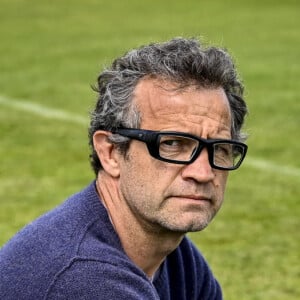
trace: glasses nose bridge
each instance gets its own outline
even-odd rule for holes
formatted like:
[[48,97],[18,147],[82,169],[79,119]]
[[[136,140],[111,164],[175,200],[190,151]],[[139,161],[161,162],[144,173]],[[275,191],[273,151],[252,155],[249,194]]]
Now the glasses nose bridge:
[[199,156],[200,156],[203,151],[204,148],[205,150],[206,148],[209,162],[211,161],[211,153],[212,149],[210,143],[202,139],[197,139],[198,145],[197,144],[197,148],[194,149],[191,156],[192,158],[191,163],[192,163],[196,160],[197,160]]
[[203,141],[199,140],[197,150],[194,151],[194,157],[192,157],[191,161],[187,164],[183,170],[183,171],[182,175],[187,176],[193,177],[196,180],[200,182],[212,180],[214,177],[213,167],[212,162],[210,150],[210,144]]

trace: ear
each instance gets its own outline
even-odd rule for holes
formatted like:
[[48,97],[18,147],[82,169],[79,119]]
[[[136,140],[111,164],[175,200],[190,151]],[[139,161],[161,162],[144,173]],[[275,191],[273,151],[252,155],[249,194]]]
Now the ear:
[[119,162],[120,155],[116,149],[114,144],[109,141],[108,136],[112,133],[105,131],[99,130],[94,133],[93,138],[93,142],[95,150],[97,153],[99,159],[104,170],[113,177],[119,177],[120,173]]

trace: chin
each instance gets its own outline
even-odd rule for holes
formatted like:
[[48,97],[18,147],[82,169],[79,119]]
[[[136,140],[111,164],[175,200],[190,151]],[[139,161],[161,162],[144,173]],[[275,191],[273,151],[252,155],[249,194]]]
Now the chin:
[[210,220],[199,222],[199,220],[195,221],[197,222],[191,222],[184,224],[172,224],[174,225],[169,224],[166,226],[169,231],[181,233],[186,234],[184,233],[192,232],[196,232],[201,231],[207,227],[210,222]]
[[174,230],[177,226],[177,229],[181,232],[186,232],[184,233],[191,232],[195,232],[204,230],[209,224],[212,220],[214,218],[215,214],[211,213],[206,213],[202,214],[189,214],[184,217],[187,217],[180,222],[175,222]]
[[207,227],[212,220],[216,214],[206,212],[204,213],[192,213],[184,213],[170,216],[170,215],[163,218],[152,219],[153,230],[155,227],[157,231],[166,233],[170,232],[184,234],[190,232],[194,232],[201,231]]
[[188,227],[186,232],[195,232],[204,230],[207,226],[208,226],[209,222],[204,222],[206,223],[200,223],[199,225],[199,223],[191,225]]

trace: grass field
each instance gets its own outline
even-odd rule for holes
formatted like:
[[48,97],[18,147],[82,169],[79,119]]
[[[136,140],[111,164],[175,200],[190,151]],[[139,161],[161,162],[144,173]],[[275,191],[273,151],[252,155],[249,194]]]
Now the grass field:
[[274,1],[221,1],[178,1],[142,1],[62,0],[58,1],[34,0],[0,0],[0,138],[0,245],[4,244],[16,231],[42,213],[60,203],[69,195],[85,186],[94,178],[89,166],[87,138],[88,113],[93,106],[96,96],[89,86],[94,83],[100,70],[116,56],[124,53],[127,49],[154,41],[160,41],[176,36],[202,36],[204,41],[227,47],[234,56],[246,86],[246,96],[250,111],[246,127],[249,134],[249,154],[243,167],[238,171],[231,173],[224,206],[215,221],[204,232],[191,235],[211,265],[224,290],[224,298],[232,300],[281,299],[300,299],[299,237],[300,163],[299,155],[300,151],[299,133],[300,125],[300,62],[300,2],[296,0]]

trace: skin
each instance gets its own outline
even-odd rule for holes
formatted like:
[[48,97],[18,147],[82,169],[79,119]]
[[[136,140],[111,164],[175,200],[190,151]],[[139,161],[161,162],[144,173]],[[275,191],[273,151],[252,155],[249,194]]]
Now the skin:
[[[163,162],[151,157],[145,144],[139,141],[132,140],[125,158],[106,137],[111,133],[104,131],[97,131],[94,136],[94,145],[103,166],[104,170],[100,171],[97,178],[97,187],[99,195],[106,207],[126,253],[149,277],[153,275],[167,255],[177,247],[186,232],[203,230],[213,218],[222,205],[228,172],[211,168],[205,148],[198,157],[191,165],[180,165]],[[176,90],[176,85],[166,81],[160,81],[153,79],[142,79],[136,87],[133,100],[141,113],[141,129],[179,131],[189,133],[204,138],[231,138],[231,118],[229,104],[223,88],[199,89],[192,86],[183,90]]]

